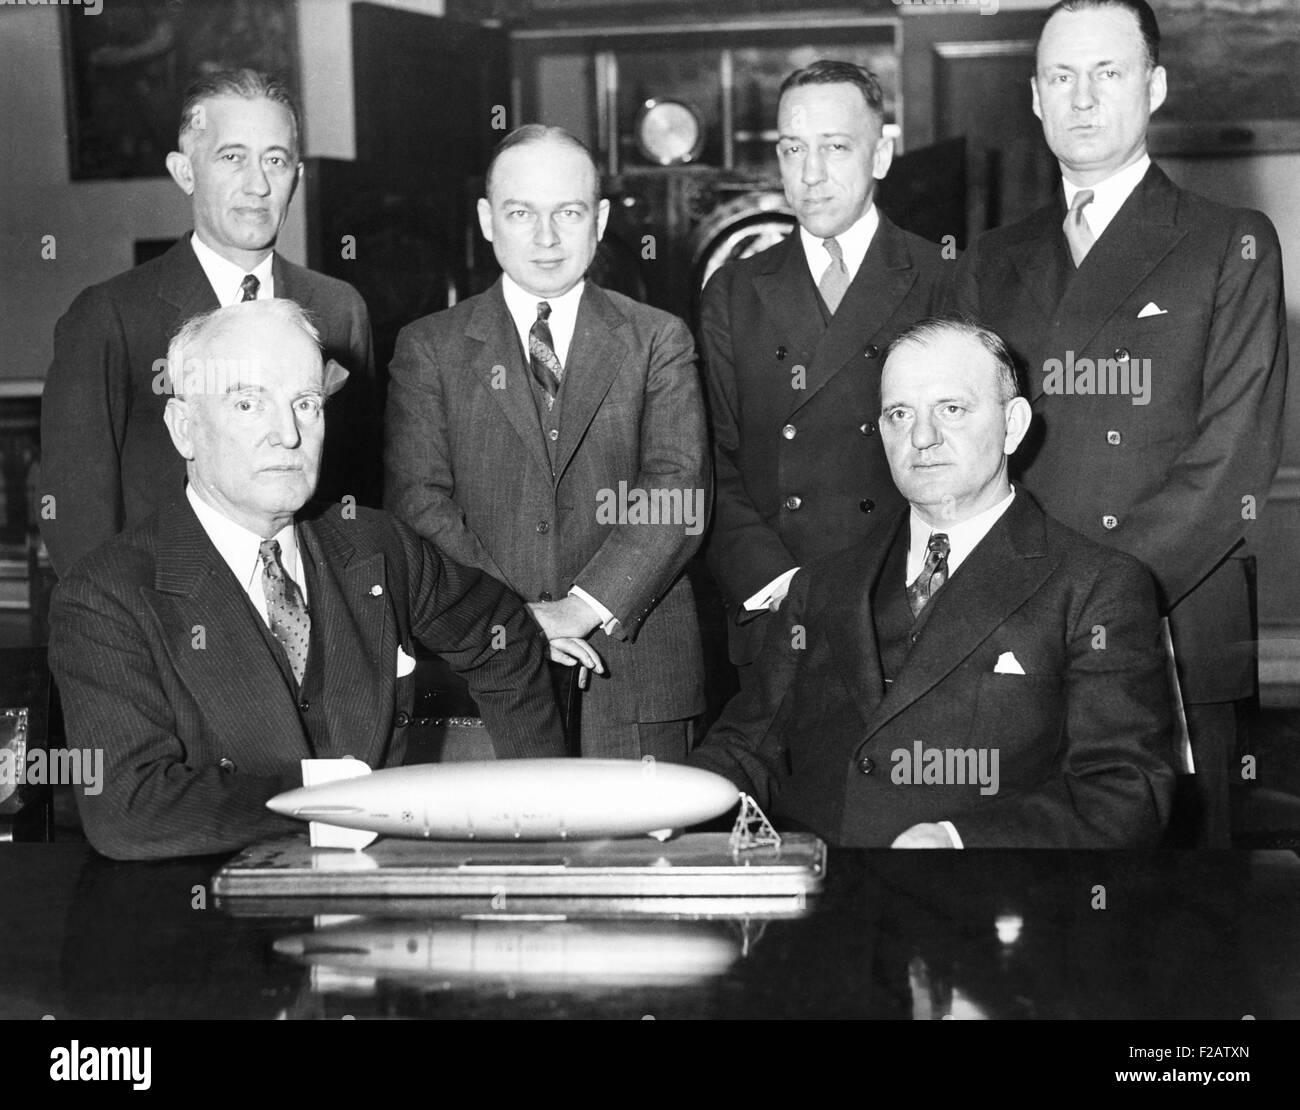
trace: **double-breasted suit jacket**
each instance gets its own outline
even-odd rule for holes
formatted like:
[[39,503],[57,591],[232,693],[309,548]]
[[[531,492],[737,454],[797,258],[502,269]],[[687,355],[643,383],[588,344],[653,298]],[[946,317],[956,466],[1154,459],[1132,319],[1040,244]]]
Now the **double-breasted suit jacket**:
[[[905,557],[891,582],[884,573],[893,546],[907,543],[909,513],[904,507],[888,514],[873,536],[799,571],[756,665],[758,682],[734,698],[690,761],[730,777],[775,819],[810,828],[835,845],[884,846],[915,823],[951,820],[966,847],[1122,847],[1154,844],[1167,819],[1172,795],[1172,714],[1154,585],[1138,561],[1085,539],[1053,520],[1022,490],[1008,509],[928,604],[923,625],[889,683],[876,619],[890,590],[903,598]],[[986,767],[998,753],[996,792],[987,793],[967,762],[961,776],[931,782],[916,756],[922,750],[983,752]]]
[[[675,317],[586,282],[556,404],[558,425],[546,433],[515,328],[498,281],[489,291],[404,328],[392,363],[386,422],[386,505],[451,557],[492,574],[529,600],[562,599],[575,584],[604,605],[619,622],[614,637],[597,633],[593,642],[607,665],[607,678],[593,677],[582,708],[583,753],[637,758],[641,752],[602,747],[601,722],[648,722],[687,719],[703,710],[702,656],[693,595],[682,569],[701,541],[712,490],[702,393],[689,329]],[[633,507],[637,492],[680,491],[681,512],[658,512],[651,522]]]
[[273,794],[301,785],[300,759],[351,755],[376,768],[401,764],[413,695],[412,677],[399,675],[399,648],[410,657],[417,643],[444,655],[476,694],[499,756],[561,756],[565,746],[545,664],[544,637],[518,598],[487,576],[451,562],[386,513],[315,502],[298,516],[299,549],[311,619],[311,645],[301,688],[266,625],[183,496],[79,562],[53,591],[50,663],[62,695],[69,746],[104,750],[102,787],[95,794],[80,786],[77,801],[88,838],[99,851],[121,859],[225,852],[302,826],[264,808]]
[[[883,216],[866,254],[835,315],[829,317],[810,273],[797,232],[759,255],[726,264],[705,287],[700,324],[709,395],[718,498],[706,551],[709,566],[733,614],[745,619],[742,603],[785,571],[865,538],[901,499],[891,479],[878,433],[880,373],[887,344],[908,326],[943,309],[952,262],[942,259],[940,246],[899,229]],[[760,647],[764,621],[732,627],[732,658],[739,663],[749,662]]]
[[1066,212],[1062,198],[1014,225],[987,232],[959,260],[954,293],[957,306],[1002,335],[1024,367],[1036,421],[1012,464],[1049,513],[1086,536],[1136,555],[1154,571],[1170,619],[1184,696],[1190,702],[1227,701],[1250,694],[1253,684],[1252,634],[1243,542],[1268,493],[1279,459],[1288,352],[1279,245],[1273,226],[1262,213],[1220,205],[1177,187],[1153,164],[1075,272],[1061,227]]
[[[141,522],[184,486],[184,462],[173,447],[162,416],[169,395],[163,370],[170,340],[188,318],[220,306],[186,234],[160,257],[82,291],[56,326],[53,360],[47,375],[42,402],[42,495],[53,494],[52,514],[42,513],[41,527],[56,573],[63,575],[77,559],[127,527]],[[372,391],[374,372],[370,327],[364,303],[351,285],[288,262],[277,254],[273,263],[275,294],[301,304],[321,332],[325,359],[335,359],[349,371],[349,381],[330,399],[327,411],[328,428],[318,493],[323,498],[340,498],[350,493],[364,504],[377,500],[380,446]]]

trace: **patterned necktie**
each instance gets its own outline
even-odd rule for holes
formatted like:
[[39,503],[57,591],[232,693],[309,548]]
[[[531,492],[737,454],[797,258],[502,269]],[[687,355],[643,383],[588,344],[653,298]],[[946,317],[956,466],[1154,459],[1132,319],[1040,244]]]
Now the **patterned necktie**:
[[258,291],[260,287],[260,281],[256,276],[250,273],[243,278],[240,288],[241,293],[240,302],[253,301],[257,299]]
[[841,246],[835,238],[828,238],[822,241],[825,248],[831,256],[831,261],[819,283],[818,289],[830,312],[835,313],[850,283],[849,276],[845,265]]
[[1095,242],[1095,237],[1084,216],[1084,208],[1094,200],[1093,190],[1080,190],[1076,195],[1064,221],[1063,228],[1075,267],[1078,268]]
[[552,334],[548,322],[552,309],[547,301],[538,303],[537,317],[529,333],[529,365],[534,378],[547,394],[548,406],[552,405],[560,387],[563,369],[554,349]]
[[944,585],[948,577],[948,556],[950,548],[948,536],[942,533],[932,533],[928,541],[926,557],[921,570],[914,582],[906,588],[907,597],[914,619],[919,615],[933,595]]
[[263,540],[258,548],[263,566],[263,589],[266,600],[271,631],[285,651],[296,680],[300,686],[305,673],[311,624],[309,614],[298,586],[285,572],[280,557],[280,546],[277,540]]

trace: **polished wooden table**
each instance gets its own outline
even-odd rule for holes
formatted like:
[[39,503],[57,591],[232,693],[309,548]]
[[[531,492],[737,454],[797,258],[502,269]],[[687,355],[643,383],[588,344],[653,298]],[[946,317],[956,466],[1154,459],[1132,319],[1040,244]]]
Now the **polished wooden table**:
[[584,906],[423,902],[216,905],[206,885],[221,859],[119,864],[99,858],[82,844],[0,847],[0,1018],[545,1017],[1194,1018],[1300,1018],[1300,860],[1294,852],[1170,853],[832,851],[826,888],[804,907],[699,907],[660,914]]

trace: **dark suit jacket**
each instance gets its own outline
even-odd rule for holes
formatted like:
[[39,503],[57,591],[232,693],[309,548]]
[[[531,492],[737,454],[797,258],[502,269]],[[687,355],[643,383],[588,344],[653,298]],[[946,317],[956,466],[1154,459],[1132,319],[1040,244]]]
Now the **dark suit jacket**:
[[[704,293],[701,322],[717,481],[717,506],[706,550],[709,566],[733,612],[750,596],[785,571],[869,536],[890,508],[900,504],[877,432],[880,374],[885,348],[899,332],[944,307],[952,264],[943,260],[939,246],[897,228],[884,216],[858,272],[828,326],[797,234],[753,257],[727,264],[711,280]],[[732,632],[733,659],[746,663],[757,652],[764,621]]]
[[[189,317],[220,306],[186,235],[160,257],[83,291],[56,325],[54,354],[43,393],[41,434],[43,491],[54,496],[54,515],[40,522],[56,573],[64,575],[76,560],[125,528],[140,522],[184,485],[184,462],[173,447],[162,416],[169,395],[156,389],[171,337]],[[360,296],[350,285],[295,265],[276,255],[273,266],[276,297],[295,300],[308,312],[321,333],[326,358],[334,358],[351,372],[347,385],[330,399],[327,411],[328,430],[318,495],[333,500],[351,493],[362,504],[378,504],[379,447],[373,396],[374,367],[368,316]]]
[[[759,685],[734,699],[690,761],[731,778],[771,815],[807,826],[834,844],[884,847],[913,823],[952,820],[966,847],[1114,847],[1153,844],[1167,819],[1172,789],[1170,696],[1153,585],[1147,571],[1133,558],[1087,541],[1047,516],[1022,490],[1008,510],[932,600],[922,631],[888,690],[884,684],[870,599],[896,531],[907,527],[908,511],[899,509],[866,541],[800,571],[757,663]],[[997,749],[999,793],[982,796],[978,784],[910,784],[894,781],[903,764],[895,752],[913,753],[916,741],[930,748]],[[1026,674],[995,673],[999,657],[1011,651]],[[904,588],[901,580],[878,588]]]
[[[639,722],[683,719],[703,711],[702,658],[693,597],[682,568],[699,545],[705,521],[650,524],[601,520],[602,491],[668,489],[694,490],[703,513],[712,494],[704,409],[690,334],[681,320],[587,282],[565,368],[554,471],[515,328],[498,283],[485,293],[409,325],[400,335],[391,368],[386,420],[386,506],[455,559],[488,572],[528,599],[562,598],[575,583],[607,607],[620,623],[617,638],[597,634],[593,642],[608,666],[609,679],[594,678],[582,701],[583,735],[591,737],[601,721]],[[609,751],[600,754],[634,756],[637,752]]]
[[[1197,703],[1247,696],[1253,687],[1252,633],[1241,543],[1266,497],[1279,460],[1288,351],[1279,246],[1273,226],[1260,212],[1225,207],[1178,188],[1153,164],[1075,274],[1062,233],[1063,199],[1014,225],[984,234],[960,260],[954,294],[958,307],[1001,334],[1025,366],[1036,425],[1015,458],[1024,482],[1052,515],[1091,538],[1134,554],[1155,572],[1170,619],[1186,698]],[[1150,359],[1149,403],[1133,404],[1130,396],[1045,393],[1045,362],[1068,357],[1075,359]],[[1151,303],[1164,314],[1138,316]]]
[[[102,793],[92,796],[79,787],[78,804],[89,840],[100,852],[120,859],[225,852],[301,826],[263,808],[267,798],[301,783],[300,758],[352,755],[375,767],[401,764],[413,692],[410,678],[397,679],[398,647],[412,654],[416,641],[441,654],[469,681],[501,756],[563,756],[562,732],[544,664],[544,639],[518,598],[484,575],[451,562],[388,515],[360,508],[352,519],[337,505],[313,504],[299,516],[300,551],[310,563],[308,596],[315,640],[325,646],[321,691],[310,705],[302,703],[273,654],[259,616],[183,497],[78,563],[55,589],[51,609],[50,663],[63,698],[69,746],[105,749]],[[321,752],[310,737],[329,736],[330,750]]]

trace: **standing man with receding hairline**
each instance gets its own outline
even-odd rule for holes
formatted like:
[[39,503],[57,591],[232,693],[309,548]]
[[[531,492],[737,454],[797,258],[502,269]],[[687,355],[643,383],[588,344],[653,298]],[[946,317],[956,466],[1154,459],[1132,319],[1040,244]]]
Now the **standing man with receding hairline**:
[[700,329],[710,398],[718,492],[715,518],[707,549],[709,566],[728,604],[730,654],[744,681],[768,625],[760,614],[779,607],[797,566],[870,535],[888,509],[901,501],[888,472],[876,424],[882,354],[895,335],[944,306],[950,266],[939,246],[897,228],[874,206],[876,185],[892,164],[893,142],[884,136],[884,96],[874,74],[848,62],[822,60],[789,75],[781,85],[777,154],[784,190],[800,226],[787,240],[751,258],[730,262],[719,270],[704,291]]
[[701,648],[692,592],[683,570],[704,534],[711,488],[703,400],[689,331],[680,319],[598,287],[584,278],[609,217],[596,166],[583,143],[561,128],[527,125],[506,136],[492,157],[477,215],[505,274],[488,292],[407,326],[397,340],[386,417],[386,506],[453,558],[492,574],[530,601],[535,618],[552,637],[580,638],[577,651],[552,651],[556,663],[580,665],[596,672],[581,700],[581,755],[682,760],[689,749],[704,702]]
[[80,557],[125,528],[142,520],[182,484],[183,470],[161,418],[168,396],[164,366],[169,342],[183,321],[197,313],[252,299],[287,298],[302,304],[322,332],[325,354],[349,370],[349,384],[331,402],[331,429],[322,469],[321,494],[338,499],[350,494],[363,504],[378,503],[379,446],[372,405],[373,356],[368,312],[352,286],[290,263],[273,250],[301,175],[299,110],[289,90],[280,81],[249,69],[205,75],[186,90],[177,149],[167,156],[167,171],[191,200],[195,228],[160,257],[83,291],[58,323],[42,401],[42,496],[53,496],[41,525],[55,571],[62,576]]
[[1198,841],[1208,847],[1230,847],[1229,782],[1240,779],[1235,702],[1251,695],[1257,681],[1245,534],[1265,502],[1279,461],[1288,352],[1280,250],[1274,227],[1263,213],[1218,204],[1175,186],[1147,154],[1147,125],[1168,92],[1155,15],[1146,0],[1063,0],[1046,13],[1031,87],[1033,107],[1062,172],[1062,193],[1052,204],[1011,226],[987,232],[962,257],[956,277],[956,306],[1001,333],[1024,367],[1040,430],[1017,456],[1024,483],[1053,515],[1090,538],[1130,552],[1154,570],[1169,623],[1187,720],[1199,798]]

